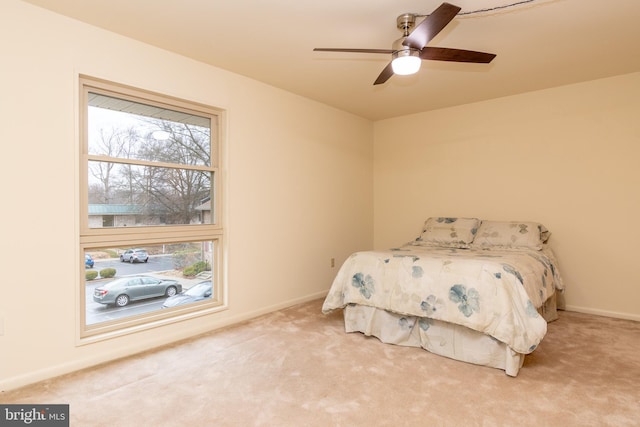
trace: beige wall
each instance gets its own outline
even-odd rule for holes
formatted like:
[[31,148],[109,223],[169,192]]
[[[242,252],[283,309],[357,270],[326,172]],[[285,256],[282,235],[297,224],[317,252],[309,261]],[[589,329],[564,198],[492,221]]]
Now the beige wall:
[[[2,270],[0,304],[0,391],[170,342],[295,303],[324,296],[338,267],[330,268],[331,256],[339,263],[351,252],[372,247],[372,123],[289,93],[71,20],[15,0],[3,0],[0,4],[0,111],[3,166],[0,170],[3,204],[0,226]],[[78,296],[83,271],[78,246],[78,192],[77,77],[82,73],[226,109],[228,113],[228,136],[225,149],[226,214],[228,262],[229,311],[89,345],[76,346]]]
[[374,129],[374,247],[379,248],[394,246],[417,237],[423,222],[428,216],[466,216],[500,220],[532,220],[542,222],[552,231],[550,243],[556,251],[567,288],[565,299],[568,309],[640,320],[640,270],[638,266],[640,227],[637,223],[640,216],[640,123],[640,73],[627,75],[377,122]]

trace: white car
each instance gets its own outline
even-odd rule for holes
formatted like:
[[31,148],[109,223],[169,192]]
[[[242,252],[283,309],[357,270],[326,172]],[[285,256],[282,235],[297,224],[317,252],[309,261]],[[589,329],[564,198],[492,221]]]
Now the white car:
[[164,302],[161,308],[175,307],[176,306],[195,302],[210,298],[212,295],[212,280],[206,280],[208,281],[203,281],[197,284],[185,291],[170,297]]
[[148,262],[149,256],[146,250],[137,248],[135,249],[129,249],[124,252],[120,255],[120,262],[128,262],[132,263],[137,262]]

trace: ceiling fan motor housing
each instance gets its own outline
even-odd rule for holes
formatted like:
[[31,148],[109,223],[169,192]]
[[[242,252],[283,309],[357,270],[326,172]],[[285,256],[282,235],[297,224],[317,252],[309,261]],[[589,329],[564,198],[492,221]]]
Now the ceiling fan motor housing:
[[413,56],[419,57],[420,53],[420,50],[406,46],[402,43],[406,40],[406,35],[393,42],[392,47],[393,52],[392,53],[392,60],[397,58]]

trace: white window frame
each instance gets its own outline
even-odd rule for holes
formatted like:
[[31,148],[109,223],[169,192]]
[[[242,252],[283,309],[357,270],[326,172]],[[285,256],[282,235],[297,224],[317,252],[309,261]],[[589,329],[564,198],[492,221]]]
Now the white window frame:
[[[226,120],[226,112],[221,109],[84,75],[79,75],[79,124],[80,130],[79,201],[79,251],[78,258],[79,288],[77,308],[79,315],[78,344],[85,344],[181,321],[227,309],[225,246],[225,230],[223,226],[223,187],[222,167]],[[216,118],[216,135],[211,135],[211,165],[196,168],[210,170],[212,174],[211,188],[212,222],[207,224],[90,228],[88,220],[88,165],[91,160],[115,161],[119,159],[102,156],[90,155],[88,151],[88,92],[96,93],[202,116]],[[84,254],[88,250],[115,247],[134,247],[172,243],[196,242],[212,241],[214,249],[212,264],[214,295],[208,303],[188,305],[174,309],[160,310],[119,320],[91,325],[86,325],[86,306]],[[166,167],[176,167],[168,164],[134,161],[139,164]]]

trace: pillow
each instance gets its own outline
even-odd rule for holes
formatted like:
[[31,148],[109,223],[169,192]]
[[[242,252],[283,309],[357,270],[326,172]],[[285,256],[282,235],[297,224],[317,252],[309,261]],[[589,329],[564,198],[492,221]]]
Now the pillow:
[[489,249],[493,248],[500,249],[526,248],[539,250],[542,249],[542,245],[548,238],[550,233],[542,224],[535,222],[503,221],[484,221],[483,219],[471,247],[483,249]]
[[431,217],[426,220],[421,234],[413,244],[424,246],[433,246],[459,248],[469,248],[472,242],[480,224],[480,220],[476,218],[460,218],[438,217]]

